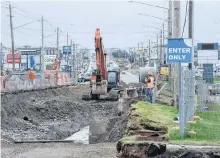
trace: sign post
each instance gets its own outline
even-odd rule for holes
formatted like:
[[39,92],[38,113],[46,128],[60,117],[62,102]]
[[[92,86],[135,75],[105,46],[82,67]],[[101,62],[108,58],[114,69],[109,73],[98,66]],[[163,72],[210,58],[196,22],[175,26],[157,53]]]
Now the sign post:
[[186,118],[185,107],[183,103],[184,102],[183,98],[182,89],[182,63],[192,63],[192,56],[193,52],[192,47],[192,39],[189,39],[178,38],[174,39],[168,39],[167,52],[167,64],[171,64],[178,63],[178,97],[179,115],[179,121],[180,135],[182,138],[185,134],[185,132]]

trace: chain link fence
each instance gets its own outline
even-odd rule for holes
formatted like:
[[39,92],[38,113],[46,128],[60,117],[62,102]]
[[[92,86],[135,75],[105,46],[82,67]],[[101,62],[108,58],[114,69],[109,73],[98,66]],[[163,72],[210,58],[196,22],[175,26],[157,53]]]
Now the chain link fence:
[[[192,138],[204,142],[210,142],[212,143],[219,142],[220,138],[220,82],[220,78],[212,73],[214,68],[211,68],[209,73],[206,73],[203,81],[203,76],[196,77],[195,71],[189,70],[184,70],[182,78],[182,91],[184,115],[184,124],[185,132],[189,133],[189,130],[195,134],[189,136]],[[196,78],[195,86],[192,80],[193,78]],[[193,85],[195,88],[195,93],[192,91]],[[197,116],[197,120],[194,119],[194,115]],[[211,80],[214,83],[210,83]],[[203,68],[201,71],[204,72]],[[189,120],[194,120],[193,122]],[[195,97],[192,96],[195,95]],[[195,100],[192,99],[195,98]],[[205,70],[208,71],[210,70]]]

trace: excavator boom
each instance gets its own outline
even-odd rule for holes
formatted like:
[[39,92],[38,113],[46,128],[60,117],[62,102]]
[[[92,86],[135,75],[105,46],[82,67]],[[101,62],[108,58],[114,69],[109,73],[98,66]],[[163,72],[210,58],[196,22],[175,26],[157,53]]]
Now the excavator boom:
[[107,74],[106,67],[106,54],[104,52],[104,47],[102,43],[102,38],[100,33],[100,29],[98,28],[97,27],[95,34],[95,44],[96,60],[97,74],[100,75],[101,78],[98,78],[98,82],[101,82],[101,80],[106,80],[107,78],[106,79]]

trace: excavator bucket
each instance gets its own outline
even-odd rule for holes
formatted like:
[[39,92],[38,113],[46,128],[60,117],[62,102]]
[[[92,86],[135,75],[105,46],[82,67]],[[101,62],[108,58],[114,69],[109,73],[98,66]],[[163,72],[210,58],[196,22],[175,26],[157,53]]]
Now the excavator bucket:
[[82,96],[82,100],[91,100],[91,92],[90,91],[86,91],[84,92],[83,92]]
[[111,89],[108,94],[108,98],[111,100],[113,100],[117,101],[120,97],[120,91],[118,90]]
[[134,98],[138,97],[137,89],[134,87],[128,87],[130,88],[126,88],[123,93],[122,96],[122,98]]

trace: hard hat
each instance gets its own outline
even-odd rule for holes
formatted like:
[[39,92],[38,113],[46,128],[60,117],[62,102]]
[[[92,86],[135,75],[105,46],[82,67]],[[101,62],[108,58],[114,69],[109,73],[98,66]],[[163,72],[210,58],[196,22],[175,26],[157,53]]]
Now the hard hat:
[[153,76],[152,72],[148,72],[148,76],[149,75]]

